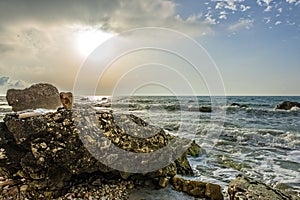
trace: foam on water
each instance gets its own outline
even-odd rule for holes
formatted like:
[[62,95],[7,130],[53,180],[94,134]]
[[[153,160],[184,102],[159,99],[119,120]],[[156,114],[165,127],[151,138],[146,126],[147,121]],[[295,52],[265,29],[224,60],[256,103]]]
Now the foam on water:
[[[234,177],[239,174],[245,174],[256,179],[272,185],[283,183],[290,187],[300,195],[300,108],[294,108],[290,111],[280,110],[274,110],[275,106],[283,101],[293,101],[300,102],[300,97],[227,97],[227,105],[220,107],[213,108],[213,113],[197,112],[198,108],[202,106],[211,106],[210,97],[198,97],[198,102],[194,102],[194,98],[188,97],[182,97],[179,99],[175,97],[124,97],[117,99],[111,99],[113,112],[122,112],[135,114],[143,119],[147,122],[164,128],[171,133],[182,137],[193,138],[202,146],[215,144],[214,148],[209,152],[198,157],[189,159],[198,179],[217,183],[225,188]],[[75,97],[76,103],[89,103],[93,106],[97,104],[97,109],[107,109],[98,106],[106,99],[102,97]],[[217,128],[222,126],[221,134],[214,143],[210,141],[210,130],[212,127]],[[218,111],[226,111],[226,116],[218,116]],[[233,103],[237,103],[246,107],[230,106]],[[35,110],[42,113],[53,112],[48,110]],[[6,111],[5,109],[0,115],[0,120]]]

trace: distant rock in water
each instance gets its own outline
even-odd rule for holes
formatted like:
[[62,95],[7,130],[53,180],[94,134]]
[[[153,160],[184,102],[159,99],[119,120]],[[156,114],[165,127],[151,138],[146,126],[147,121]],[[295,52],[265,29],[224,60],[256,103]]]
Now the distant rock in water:
[[17,89],[10,89],[7,91],[6,98],[13,111],[20,111],[28,109],[35,109],[39,108],[52,109],[57,109],[61,104],[59,93],[58,89],[54,86],[50,84],[44,83],[41,83],[30,86],[30,87],[23,90]]
[[229,200],[244,200],[248,199],[271,200],[291,200],[295,198],[283,193],[280,191],[265,184],[251,179],[243,176],[238,176],[237,178],[230,182],[229,186],[228,187]]
[[248,106],[247,105],[243,105],[238,103],[233,103],[229,105],[233,107],[247,108]]
[[293,107],[297,107],[300,108],[300,103],[296,102],[285,101],[283,102],[282,103],[277,105],[275,108],[276,109],[289,110],[293,108]]
[[188,111],[201,112],[205,112],[209,113],[213,111],[212,110],[211,106],[201,106],[197,107],[193,106],[188,106]]

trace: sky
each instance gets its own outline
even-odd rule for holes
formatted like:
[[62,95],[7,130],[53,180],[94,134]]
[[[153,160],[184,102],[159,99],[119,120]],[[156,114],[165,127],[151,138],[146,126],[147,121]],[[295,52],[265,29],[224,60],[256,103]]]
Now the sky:
[[[105,76],[98,78],[96,93],[108,95],[125,90],[151,94],[161,94],[167,91],[178,94],[188,94],[184,85],[191,87],[195,93],[200,95],[213,94],[214,81],[223,85],[225,95],[300,95],[300,0],[173,0],[91,0],[87,1],[75,0],[54,0],[50,1],[28,0],[1,0],[0,5],[0,94],[5,94],[8,88],[25,88],[35,83],[44,82],[52,83],[62,91],[73,91],[81,85],[80,89],[85,90],[84,85],[89,84],[93,76],[93,70],[85,69],[92,53],[95,48],[98,56],[103,57],[115,55],[122,49],[119,45],[129,48],[138,44],[145,45],[144,41],[152,41],[158,46],[162,45],[170,51],[166,53],[144,49],[137,52],[132,52],[121,57],[109,66],[99,66],[106,69]],[[177,56],[171,56],[171,50],[178,51],[190,59],[199,57],[198,64],[193,68]],[[144,27],[157,27],[161,31],[153,33]],[[196,42],[203,48],[197,50],[190,41]],[[195,76],[194,70],[200,72],[201,76]],[[129,31],[144,28],[142,32]],[[176,32],[177,36],[172,34]]]

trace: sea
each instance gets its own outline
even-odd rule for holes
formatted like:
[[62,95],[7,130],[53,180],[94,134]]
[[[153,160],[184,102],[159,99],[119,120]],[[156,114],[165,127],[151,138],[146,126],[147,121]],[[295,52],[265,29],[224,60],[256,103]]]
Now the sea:
[[[199,96],[195,97],[189,96],[176,97],[172,96],[146,96],[118,97],[89,96],[87,97],[75,97],[75,104],[91,104],[95,110],[110,109],[117,113],[131,113],[154,125],[164,128],[168,133],[195,140],[202,150],[198,157],[188,157],[195,174],[193,179],[215,183],[221,185],[225,196],[229,182],[238,175],[242,174],[294,194],[300,198],[300,108],[294,108],[290,110],[275,110],[276,105],[284,101],[300,102],[300,96],[235,96],[219,97]],[[6,101],[5,97],[0,97],[0,122],[7,113],[12,112]],[[149,192],[149,198],[145,192],[143,198],[150,199],[159,199],[163,193]],[[177,199],[190,199],[185,196]]]

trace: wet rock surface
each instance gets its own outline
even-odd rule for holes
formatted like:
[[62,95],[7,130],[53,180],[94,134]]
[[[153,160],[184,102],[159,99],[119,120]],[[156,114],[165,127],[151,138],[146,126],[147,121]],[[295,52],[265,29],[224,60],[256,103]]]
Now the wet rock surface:
[[30,86],[30,87],[23,90],[17,89],[10,89],[7,91],[6,98],[13,111],[20,111],[28,109],[35,109],[39,108],[52,109],[57,109],[61,104],[59,93],[56,87],[50,84],[44,83],[40,83]]
[[[83,182],[87,183],[87,187],[93,187],[93,184],[101,184],[114,180],[125,180],[130,182],[136,180],[157,178],[161,180],[161,186],[167,186],[169,177],[174,177],[177,173],[185,175],[192,175],[193,173],[187,159],[187,153],[195,155],[199,152],[199,146],[192,142],[192,148],[167,166],[149,173],[129,173],[116,170],[101,162],[101,157],[96,159],[91,152],[93,149],[106,151],[111,144],[129,152],[142,153],[154,152],[166,146],[174,141],[175,137],[165,133],[163,129],[148,124],[141,119],[133,115],[125,114],[112,114],[112,112],[104,111],[98,112],[95,118],[97,122],[97,127],[103,131],[99,132],[93,132],[99,129],[93,129],[89,120],[84,120],[86,113],[78,115],[76,110],[72,111],[61,108],[56,112],[43,115],[20,118],[18,114],[10,114],[5,116],[4,123],[0,123],[0,143],[3,153],[0,160],[1,176],[6,178],[4,182],[9,181],[6,185],[0,185],[1,191],[1,195],[8,196],[17,193],[17,194],[30,199],[48,199],[61,197],[67,194]],[[102,157],[113,162],[119,161],[118,155],[108,150]],[[160,159],[167,160],[166,156],[161,155],[157,162],[159,163]],[[106,145],[100,141],[104,138],[109,139],[109,144],[105,139]],[[167,154],[169,159],[173,159],[172,155]],[[129,186],[124,187],[128,189],[132,188],[132,184]],[[133,169],[137,163],[132,162]],[[86,145],[90,145],[90,148],[86,149]],[[191,145],[187,141],[185,145]],[[82,141],[88,142],[84,145]],[[141,163],[145,162],[141,159]],[[122,199],[126,199],[125,195]]]
[[238,176],[235,180],[231,181],[228,187],[228,191],[229,197],[230,200],[246,200],[250,199],[257,200],[295,200],[300,198],[290,196],[280,191],[265,184],[251,179],[243,176]]
[[300,108],[300,103],[296,102],[285,101],[281,103],[276,106],[275,109],[289,110],[293,108],[294,107]]
[[247,108],[249,106],[237,103],[233,103],[229,105],[233,107]]

